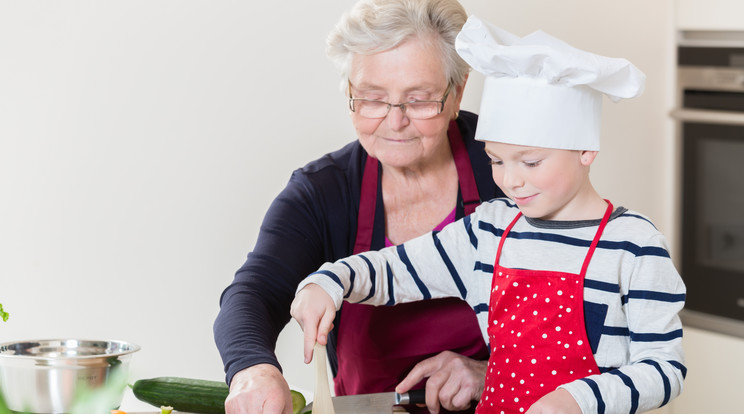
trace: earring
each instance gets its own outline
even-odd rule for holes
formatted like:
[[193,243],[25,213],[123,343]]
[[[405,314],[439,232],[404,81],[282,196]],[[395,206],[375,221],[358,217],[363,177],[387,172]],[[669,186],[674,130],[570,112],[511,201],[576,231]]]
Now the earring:
[[453,120],[456,120],[459,116],[459,110],[457,110],[454,112],[454,116]]

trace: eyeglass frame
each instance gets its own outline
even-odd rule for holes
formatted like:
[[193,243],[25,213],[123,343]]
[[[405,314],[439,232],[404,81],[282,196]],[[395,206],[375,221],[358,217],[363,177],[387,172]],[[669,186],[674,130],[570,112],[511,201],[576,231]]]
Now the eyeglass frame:
[[351,90],[352,86],[350,79],[348,81],[349,109],[355,113],[354,104],[355,101],[366,102],[372,102],[383,103],[387,105],[387,110],[384,116],[372,118],[361,116],[367,119],[383,119],[389,114],[391,109],[395,107],[400,108],[403,114],[406,115],[406,105],[414,103],[440,103],[439,109],[436,114],[428,118],[411,118],[414,119],[424,119],[422,120],[430,119],[442,113],[444,109],[444,105],[451,91],[453,83],[449,82],[441,100],[415,100],[394,104],[380,100],[363,98],[353,98]]

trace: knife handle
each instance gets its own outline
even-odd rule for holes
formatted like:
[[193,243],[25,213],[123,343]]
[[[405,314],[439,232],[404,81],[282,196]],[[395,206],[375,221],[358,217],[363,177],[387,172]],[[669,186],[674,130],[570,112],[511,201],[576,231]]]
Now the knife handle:
[[421,389],[419,390],[414,390],[401,394],[395,393],[395,405],[420,404],[425,404],[425,389]]

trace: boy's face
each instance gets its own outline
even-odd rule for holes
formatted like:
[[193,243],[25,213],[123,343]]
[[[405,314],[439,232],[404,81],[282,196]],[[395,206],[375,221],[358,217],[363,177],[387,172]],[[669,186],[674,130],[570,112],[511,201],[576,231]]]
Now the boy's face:
[[589,166],[598,153],[593,151],[561,150],[491,142],[486,142],[485,149],[491,161],[493,179],[506,195],[516,203],[524,215],[528,217],[550,220],[574,220],[587,219],[581,205],[591,194],[595,194],[589,180]]

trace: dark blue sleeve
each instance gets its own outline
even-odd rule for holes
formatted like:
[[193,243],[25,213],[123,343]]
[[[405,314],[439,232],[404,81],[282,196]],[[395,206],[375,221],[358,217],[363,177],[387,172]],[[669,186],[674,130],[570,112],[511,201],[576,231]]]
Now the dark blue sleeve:
[[350,173],[332,162],[316,163],[294,172],[287,186],[272,203],[263,220],[254,250],[248,254],[246,262],[236,273],[233,281],[223,292],[220,301],[220,310],[213,327],[215,341],[225,366],[226,377],[228,384],[238,371],[257,364],[270,363],[281,369],[274,352],[277,337],[290,319],[289,309],[299,282],[326,262],[350,255],[356,228],[356,212],[359,196],[354,203],[355,173]]

